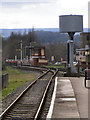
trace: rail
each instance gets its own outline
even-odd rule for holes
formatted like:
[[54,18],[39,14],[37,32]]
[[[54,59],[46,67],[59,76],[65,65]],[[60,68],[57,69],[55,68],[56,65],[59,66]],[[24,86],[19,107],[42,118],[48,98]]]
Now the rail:
[[36,81],[45,75],[50,71],[50,69],[48,70],[44,73],[43,73],[35,80],[25,89],[24,89],[20,95],[12,102],[12,105],[11,103],[9,107],[8,105],[8,107],[0,116],[1,120],[4,116],[5,117],[6,114],[15,104],[24,94],[32,85],[36,83]]
[[38,119],[39,114],[45,99],[45,97],[47,93],[48,89],[52,79],[54,78],[58,71],[57,69],[54,73],[52,70],[48,69],[47,71],[43,73],[35,80],[25,89],[24,90],[12,103],[0,116],[1,120],[4,118],[5,118],[6,114],[10,113],[8,112],[14,107],[12,106],[16,106],[15,105],[20,99],[24,94],[25,93],[26,93],[28,89],[32,87],[37,81],[37,80],[42,78],[44,76],[49,72],[52,72],[53,74],[50,79],[47,85],[45,90],[41,101],[37,111],[35,115],[34,120]]
[[54,78],[58,71],[57,69],[56,71],[49,81],[44,92],[41,102],[38,109],[36,114],[34,120],[38,120],[38,117],[43,104],[47,93],[49,87],[52,79]]

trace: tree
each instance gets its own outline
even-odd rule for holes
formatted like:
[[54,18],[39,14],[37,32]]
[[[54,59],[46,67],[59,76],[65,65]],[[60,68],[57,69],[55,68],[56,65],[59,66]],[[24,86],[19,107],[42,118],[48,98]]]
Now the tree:
[[[9,58],[14,59],[14,58],[17,54],[18,58],[20,58],[20,51],[18,51],[19,48],[20,50],[20,42],[22,39],[23,45],[23,49],[25,46],[29,46],[31,41],[33,46],[34,44],[34,47],[37,42],[37,45],[40,45],[40,41],[38,41],[37,36],[35,34],[34,30],[31,31],[27,33],[29,34],[24,34],[26,33],[22,34],[19,32],[20,33],[16,33],[12,32],[10,36],[6,39],[3,39],[3,59]],[[27,51],[28,56],[30,52],[29,53],[29,48]],[[16,50],[17,49],[17,52]]]
[[57,42],[53,42],[55,43],[50,43],[47,45],[46,46],[46,55],[47,59],[51,60],[51,56],[54,56],[55,57],[55,61],[60,61],[62,57],[65,61],[67,57],[67,53],[66,44],[65,43]]

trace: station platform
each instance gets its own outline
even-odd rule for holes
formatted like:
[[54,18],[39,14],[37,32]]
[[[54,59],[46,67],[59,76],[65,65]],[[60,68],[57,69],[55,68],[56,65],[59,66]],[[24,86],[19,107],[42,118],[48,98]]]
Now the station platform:
[[84,77],[56,77],[55,82],[54,90],[51,103],[47,117],[48,118],[82,118],[87,119],[88,117],[88,112],[89,114],[88,107],[88,89],[84,87]]

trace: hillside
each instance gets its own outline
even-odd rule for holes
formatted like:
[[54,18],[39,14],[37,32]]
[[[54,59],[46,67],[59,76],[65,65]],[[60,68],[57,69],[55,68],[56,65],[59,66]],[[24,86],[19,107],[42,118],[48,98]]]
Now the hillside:
[[[41,43],[45,43],[46,44],[51,43],[57,41],[63,42],[66,43],[67,41],[68,39],[69,41],[69,37],[67,33],[66,34],[64,33],[59,33],[59,29],[57,28],[42,28],[44,29],[37,28],[39,29],[34,29],[35,33],[37,36],[38,40],[42,41],[41,42]],[[0,31],[2,35],[2,36],[6,38],[10,36],[11,32],[18,33],[16,34],[20,33],[23,34],[27,34],[28,32],[32,30],[33,29],[4,29],[0,30]],[[75,34],[74,41],[79,43],[78,44],[80,47],[80,35],[79,34]]]
[[[53,42],[58,41],[66,43],[67,41],[68,39],[69,41],[69,37],[68,34],[67,34],[56,32],[42,31],[37,31],[35,32],[39,40],[44,43],[49,43]],[[76,34],[74,38],[75,43],[76,42],[80,42],[80,35],[78,34]]]
[[[22,34],[25,33],[27,33],[32,30],[32,28],[26,29],[28,28],[25,28],[21,29],[0,29],[0,33],[1,33],[3,37],[7,37],[10,36],[11,32],[13,32],[18,33],[18,32]],[[40,32],[44,31],[42,32],[58,32],[59,34],[59,28],[35,28],[34,31]],[[83,32],[90,32],[90,29],[86,28],[85,29],[84,27]]]

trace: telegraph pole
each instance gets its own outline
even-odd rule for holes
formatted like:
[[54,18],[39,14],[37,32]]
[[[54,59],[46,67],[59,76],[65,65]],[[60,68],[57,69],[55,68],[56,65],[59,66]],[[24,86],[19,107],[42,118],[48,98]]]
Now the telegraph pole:
[[25,60],[26,58],[26,45],[25,47]]
[[22,65],[22,39],[21,41],[21,67]]
[[31,48],[31,40],[30,43],[30,66],[31,64],[31,55],[32,57],[31,53],[32,55]]

